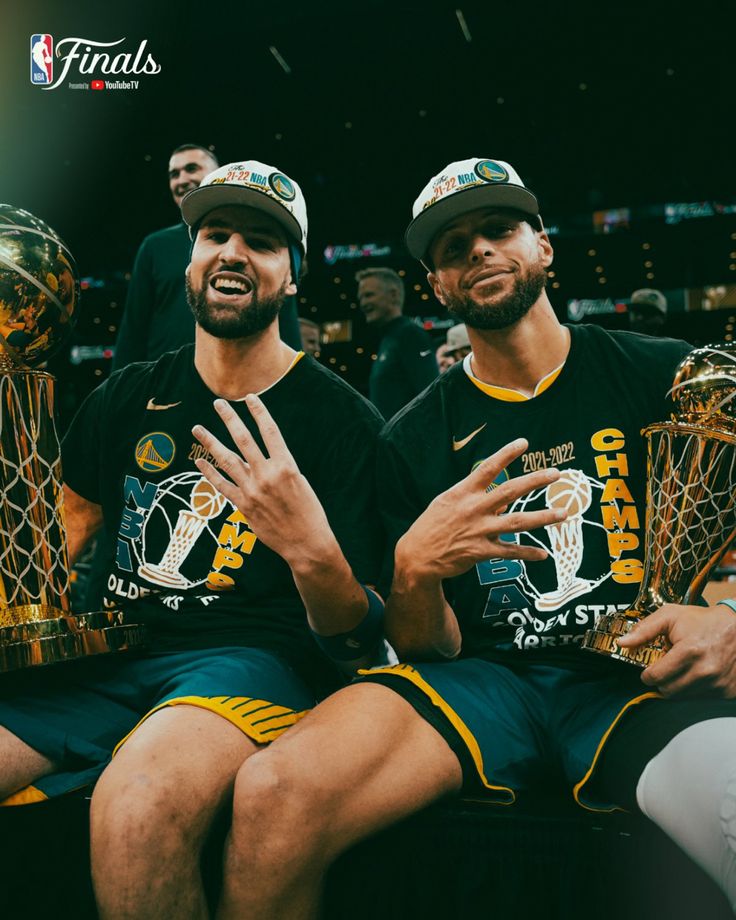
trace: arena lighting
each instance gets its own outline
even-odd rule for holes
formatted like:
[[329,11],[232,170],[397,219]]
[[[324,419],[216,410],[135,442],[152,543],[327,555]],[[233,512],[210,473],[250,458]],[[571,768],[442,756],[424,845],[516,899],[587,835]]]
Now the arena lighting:
[[466,41],[466,42],[470,43],[472,41],[472,37],[470,31],[468,27],[463,13],[461,9],[456,9],[455,12],[460,28]]
[[291,75],[291,69],[288,64],[279,52],[275,46],[269,46],[269,50],[287,75]]

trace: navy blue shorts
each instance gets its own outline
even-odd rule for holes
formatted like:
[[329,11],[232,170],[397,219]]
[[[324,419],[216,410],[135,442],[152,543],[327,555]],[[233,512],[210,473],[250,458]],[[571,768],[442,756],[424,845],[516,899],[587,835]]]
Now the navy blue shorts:
[[535,664],[513,667],[471,658],[448,662],[403,664],[361,672],[361,680],[382,683],[406,698],[447,740],[463,766],[465,792],[482,791],[485,797],[499,804],[512,804],[518,791],[569,785],[577,803],[594,810],[613,810],[617,805],[601,796],[590,781],[611,731],[628,712],[660,696],[641,685],[639,669],[622,667],[621,676],[608,672],[599,677],[558,667]]
[[259,649],[232,647],[191,651],[109,656],[0,676],[0,723],[24,742],[59,765],[59,772],[42,778],[0,804],[25,804],[65,793],[95,782],[116,749],[154,712],[168,706],[185,704],[207,709],[227,719],[260,745],[270,742],[307,713],[316,704],[313,694],[285,661],[273,653]]

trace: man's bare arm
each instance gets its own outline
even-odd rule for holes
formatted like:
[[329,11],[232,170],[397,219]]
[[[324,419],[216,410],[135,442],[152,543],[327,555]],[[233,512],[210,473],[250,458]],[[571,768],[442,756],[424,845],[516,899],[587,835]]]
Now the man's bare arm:
[[64,503],[64,520],[67,536],[68,557],[70,567],[76,562],[88,542],[101,527],[103,520],[102,509],[100,505],[89,501],[75,492],[65,483],[63,487]]

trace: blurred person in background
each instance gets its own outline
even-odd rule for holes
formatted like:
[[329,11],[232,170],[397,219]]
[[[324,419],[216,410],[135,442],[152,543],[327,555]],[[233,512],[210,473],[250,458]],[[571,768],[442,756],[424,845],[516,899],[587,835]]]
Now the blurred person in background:
[[667,300],[663,293],[656,289],[638,289],[632,293],[629,307],[630,321],[630,330],[637,332],[654,336],[662,335],[667,316]]
[[471,352],[471,346],[468,335],[467,329],[464,323],[459,323],[449,329],[447,335],[447,355],[452,358],[454,364],[461,361]]
[[[144,238],[137,253],[127,293],[125,308],[116,344],[113,371],[135,361],[155,360],[164,354],[194,340],[194,319],[186,300],[184,274],[189,261],[191,243],[186,225],[180,218],[176,224],[150,234]],[[219,165],[215,155],[205,147],[193,144],[182,144],[171,153],[168,166],[168,184],[174,202],[178,209],[185,194],[198,186],[204,177]]]
[[320,328],[318,324],[307,318],[299,317],[299,325],[301,340],[301,347],[303,351],[311,356],[316,355],[320,349]]
[[448,370],[455,362],[455,359],[449,354],[447,342],[443,342],[436,350],[435,354],[438,366],[439,373],[441,374]]
[[447,333],[446,341],[436,350],[436,357],[440,374],[444,373],[454,364],[462,360],[471,352],[471,348],[465,324],[461,323],[450,328]]
[[402,278],[391,268],[378,267],[360,270],[355,276],[358,283],[358,301],[367,323],[378,328],[381,336],[377,357],[372,367],[369,382],[369,398],[387,420],[394,415],[432,382],[439,374],[434,345],[430,336],[411,319],[403,315],[405,292]]

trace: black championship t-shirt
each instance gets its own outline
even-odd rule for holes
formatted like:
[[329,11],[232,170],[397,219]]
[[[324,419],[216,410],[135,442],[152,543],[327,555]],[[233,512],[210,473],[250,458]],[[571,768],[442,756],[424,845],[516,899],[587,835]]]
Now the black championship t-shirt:
[[481,461],[512,440],[523,437],[529,440],[529,450],[499,475],[496,482],[551,466],[561,469],[561,480],[516,500],[507,511],[530,511],[562,506],[568,509],[567,521],[507,538],[547,549],[550,556],[540,563],[491,558],[474,566],[468,573],[444,583],[445,593],[458,618],[463,636],[462,657],[478,656],[494,660],[517,658],[593,668],[605,659],[579,648],[583,636],[599,615],[626,608],[635,597],[643,574],[646,454],[646,442],[640,430],[651,422],[669,419],[673,407],[668,397],[677,364],[692,348],[684,342],[606,330],[593,326],[572,326],[570,354],[550,387],[529,401],[502,401],[482,391],[470,378],[461,364],[454,366],[385,428],[379,450],[379,499],[392,546],[434,498],[468,475]]
[[[213,406],[214,397],[195,370],[193,346],[186,346],[152,363],[133,364],[117,373],[86,398],[63,441],[62,453],[65,482],[82,497],[103,507],[105,527],[117,551],[105,594],[105,604],[123,607],[131,620],[148,624],[153,649],[184,649],[236,645],[260,647],[280,652],[308,679],[332,669],[310,635],[304,609],[287,563],[258,540],[244,515],[207,483],[195,466],[195,458],[208,455],[190,432],[196,422],[206,427],[231,449],[237,450]],[[378,431],[382,423],[376,410],[349,386],[310,358],[303,355],[279,381],[259,395],[275,420],[297,464],[321,502],[338,541],[359,582],[375,585],[383,547],[382,531],[375,510],[373,475]],[[244,402],[233,402],[233,406],[265,452],[265,447]]]

